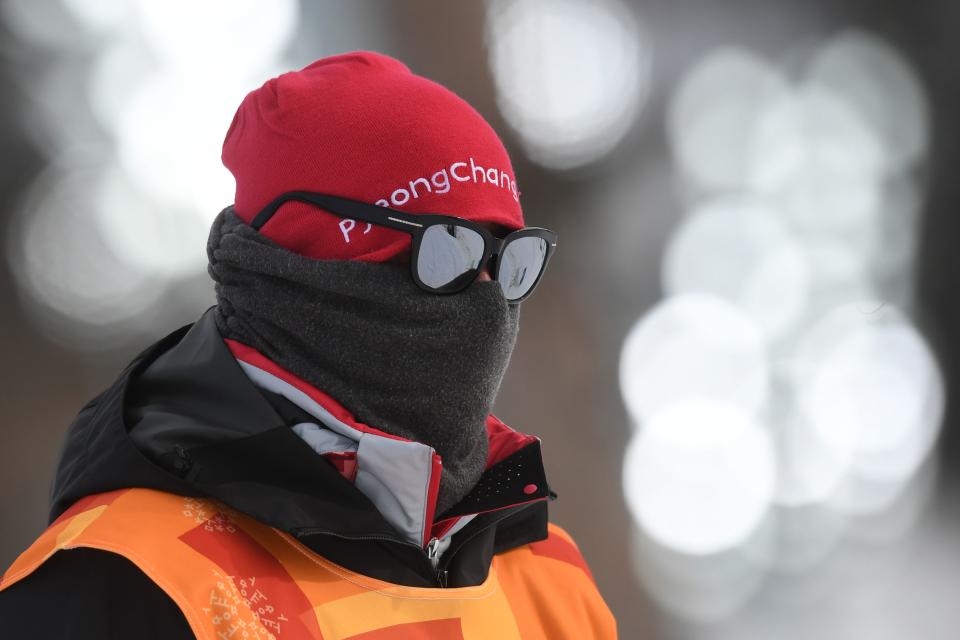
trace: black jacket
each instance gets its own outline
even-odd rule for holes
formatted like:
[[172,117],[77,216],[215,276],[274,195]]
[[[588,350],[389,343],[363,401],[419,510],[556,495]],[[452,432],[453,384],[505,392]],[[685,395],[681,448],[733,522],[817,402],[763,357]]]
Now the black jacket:
[[[545,480],[538,442],[525,446],[486,471],[474,491],[442,516],[482,512],[454,536],[436,572],[421,547],[406,540],[387,522],[367,497],[291,430],[289,425],[316,420],[285,398],[254,386],[224,343],[208,310],[195,324],[184,326],[148,348],[128,365],[113,384],[84,407],[68,430],[52,488],[50,522],[82,496],[127,487],[145,487],[187,496],[210,497],[298,538],[305,546],[336,563],[363,574],[399,584],[426,587],[479,585],[485,578],[494,554],[546,537],[547,501],[529,502],[530,498],[553,498]],[[98,639],[120,637],[179,639],[194,638],[176,604],[126,558],[98,550],[76,549],[57,553],[29,576],[0,593],[0,626],[9,637]],[[152,455],[136,446],[130,432],[149,423]],[[508,485],[491,492],[486,484],[503,481],[499,468],[523,469]],[[522,489],[531,484],[542,488],[539,495],[527,496]]]

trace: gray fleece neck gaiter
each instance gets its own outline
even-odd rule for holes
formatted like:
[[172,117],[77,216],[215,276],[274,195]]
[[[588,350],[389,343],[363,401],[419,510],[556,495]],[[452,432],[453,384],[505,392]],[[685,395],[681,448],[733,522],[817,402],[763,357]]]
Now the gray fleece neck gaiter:
[[360,421],[391,434],[426,444],[437,450],[443,465],[436,514],[441,514],[462,499],[473,488],[484,470],[487,454],[486,422],[517,339],[519,306],[508,304],[497,281],[476,282],[459,294],[435,295],[416,286],[407,266],[387,263],[311,259],[284,249],[246,224],[227,206],[214,221],[208,241],[209,274],[214,280],[218,305],[214,315],[221,335],[249,345],[334,398]]

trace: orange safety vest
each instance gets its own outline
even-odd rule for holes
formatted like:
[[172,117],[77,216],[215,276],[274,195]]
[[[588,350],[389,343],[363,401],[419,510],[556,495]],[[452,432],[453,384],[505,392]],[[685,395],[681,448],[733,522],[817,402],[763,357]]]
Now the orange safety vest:
[[443,589],[396,585],[352,572],[319,556],[286,533],[259,522],[216,501],[182,496],[149,489],[123,489],[84,497],[62,514],[10,567],[0,579],[0,591],[28,576],[57,550],[88,547],[120,554],[134,563],[179,606],[196,638],[213,640],[306,639],[342,640],[415,639],[429,640],[606,639],[617,637],[615,623],[571,537],[551,523],[548,538],[495,555],[487,579],[478,586]]

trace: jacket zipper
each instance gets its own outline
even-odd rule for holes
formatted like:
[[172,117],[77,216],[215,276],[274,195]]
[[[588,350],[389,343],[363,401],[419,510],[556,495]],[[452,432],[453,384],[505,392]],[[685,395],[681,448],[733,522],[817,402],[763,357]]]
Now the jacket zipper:
[[445,577],[448,572],[448,568],[456,554],[469,542],[485,531],[494,526],[503,520],[541,502],[537,500],[519,506],[517,510],[492,519],[481,527],[470,533],[468,537],[464,539],[454,548],[449,548],[444,555],[442,572]]
[[434,571],[435,576],[439,585],[444,589],[447,585],[448,571],[439,569],[440,556],[439,551],[440,540],[437,538],[432,538],[429,542],[426,548],[427,556]]
[[311,535],[327,535],[341,539],[358,541],[371,540],[396,543],[401,545],[418,549],[423,554],[429,563],[434,577],[439,587],[446,588],[448,583],[448,568],[453,558],[468,542],[509,516],[513,515],[539,502],[538,500],[521,505],[518,510],[493,519],[474,531],[454,548],[448,548],[442,559],[442,569],[440,554],[438,553],[439,539],[433,537],[425,548],[411,542],[394,537],[378,535],[347,535],[335,533],[321,528],[306,528],[296,529],[291,532],[296,537]]
[[414,543],[394,537],[377,535],[345,535],[332,532],[319,528],[296,529],[292,532],[295,537],[299,537],[311,535],[325,535],[347,540],[360,541],[377,541],[390,542],[417,549],[422,553],[430,565],[432,574],[440,587],[446,587],[447,581],[447,571],[438,571],[439,556],[438,551],[439,540],[435,538],[431,539],[426,548],[420,546]]
[[439,538],[432,538],[426,546],[426,554],[431,563],[431,565],[436,572],[436,570],[439,563]]

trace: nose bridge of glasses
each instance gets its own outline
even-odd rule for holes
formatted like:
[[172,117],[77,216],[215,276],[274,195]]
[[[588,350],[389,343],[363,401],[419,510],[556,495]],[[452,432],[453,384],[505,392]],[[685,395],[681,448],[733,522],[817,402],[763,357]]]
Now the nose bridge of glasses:
[[494,257],[492,254],[485,258],[481,256],[476,266],[470,271],[475,275],[471,280],[485,281],[494,279],[495,273],[495,264]]
[[479,266],[481,280],[495,279],[499,255],[502,248],[502,239],[494,237],[490,247],[488,256]]

